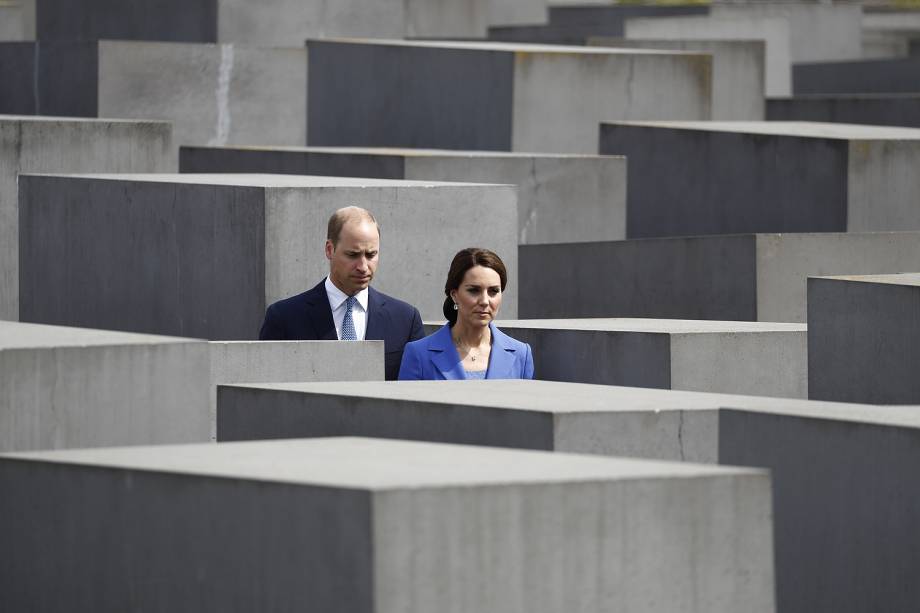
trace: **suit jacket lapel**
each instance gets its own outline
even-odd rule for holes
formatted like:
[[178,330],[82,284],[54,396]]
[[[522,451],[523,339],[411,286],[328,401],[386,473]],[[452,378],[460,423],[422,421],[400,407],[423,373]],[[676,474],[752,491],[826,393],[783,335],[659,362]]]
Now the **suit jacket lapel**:
[[331,309],[323,281],[309,292],[307,298],[306,311],[305,316],[312,326],[314,330],[315,338],[319,340],[338,340]]
[[506,341],[508,337],[496,328],[492,322],[490,325],[492,340],[492,345],[489,364],[488,368],[487,377],[502,377],[510,375],[513,371],[516,350]]
[[446,380],[462,380],[466,378],[459,356],[454,346],[449,326],[445,325],[432,336],[428,348],[428,354],[435,367]]
[[368,291],[368,309],[365,336],[365,340],[385,340],[386,320],[386,301],[381,294],[369,286]]

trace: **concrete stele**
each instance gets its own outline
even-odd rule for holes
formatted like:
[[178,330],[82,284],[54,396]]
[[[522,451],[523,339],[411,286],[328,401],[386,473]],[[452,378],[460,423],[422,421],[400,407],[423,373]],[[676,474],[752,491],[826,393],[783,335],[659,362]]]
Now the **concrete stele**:
[[[634,606],[663,612],[688,605],[703,610],[728,613],[739,609],[767,613],[774,610],[770,481],[763,471],[372,439],[318,439],[0,456],[0,484],[8,495],[0,498],[0,537],[19,553],[0,562],[0,606],[17,610],[40,595],[49,602],[72,609],[98,608],[103,599],[117,608],[155,601],[177,611],[188,611],[190,589],[198,596],[195,611],[261,610],[269,600],[278,610],[297,610],[306,602],[322,610],[391,612],[443,608],[445,594],[475,610],[542,613],[573,606],[592,611]],[[42,553],[51,548],[67,553],[51,565]],[[596,567],[600,558],[605,572],[572,572]],[[101,590],[84,589],[91,576]],[[36,490],[44,504],[35,505]]]

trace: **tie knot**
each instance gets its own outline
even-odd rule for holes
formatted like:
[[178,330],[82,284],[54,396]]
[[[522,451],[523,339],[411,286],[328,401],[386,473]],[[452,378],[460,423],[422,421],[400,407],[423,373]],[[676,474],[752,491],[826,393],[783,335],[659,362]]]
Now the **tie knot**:
[[351,309],[352,309],[357,301],[357,297],[355,296],[348,296],[346,299],[346,308]]

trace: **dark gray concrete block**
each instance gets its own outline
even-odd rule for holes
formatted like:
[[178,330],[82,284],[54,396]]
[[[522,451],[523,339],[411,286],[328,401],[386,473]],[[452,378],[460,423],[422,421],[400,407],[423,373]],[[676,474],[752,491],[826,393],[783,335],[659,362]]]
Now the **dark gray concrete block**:
[[808,280],[809,398],[857,402],[899,404],[920,404],[920,379],[917,375],[917,365],[920,361],[920,273],[907,274],[812,278]]
[[[627,317],[804,322],[806,317],[806,277],[833,274],[864,274],[920,270],[920,234],[911,232],[890,233],[803,233],[687,237],[547,245],[521,245],[519,249],[520,317],[527,318],[594,317]],[[585,262],[604,261],[603,275]]]
[[626,155],[629,161],[627,179],[627,237],[632,238],[742,233],[879,231],[920,229],[920,212],[912,204],[920,183],[914,169],[920,156],[920,129],[797,122],[613,122],[601,124],[600,153]]
[[808,121],[879,125],[920,127],[920,94],[875,94],[853,95],[836,94],[838,95],[811,95],[771,99],[767,100],[767,119],[775,121]]
[[0,540],[17,554],[0,557],[0,606],[5,610],[41,609],[83,612],[137,608],[157,612],[303,611],[306,602],[311,610],[390,613],[411,610],[442,610],[447,599],[472,611],[551,613],[567,607],[592,611],[628,608],[664,613],[686,606],[717,613],[774,611],[770,480],[765,471],[757,470],[412,442],[349,438],[130,448],[0,456]]
[[573,153],[595,153],[597,144],[597,122],[613,118],[709,118],[712,112],[711,57],[693,53],[514,44],[378,40],[308,41],[308,80],[307,143],[316,146],[380,146]]
[[0,91],[0,113],[27,115],[49,115],[79,117],[98,117],[98,44],[91,42],[38,43],[34,42],[0,42],[0,79],[5,85]]
[[38,40],[49,41],[91,41],[103,39],[190,42],[217,42],[218,0],[35,0],[36,10],[36,35]]
[[802,63],[793,65],[793,91],[795,95],[808,94],[892,93],[909,93],[920,92],[920,57],[895,59]]

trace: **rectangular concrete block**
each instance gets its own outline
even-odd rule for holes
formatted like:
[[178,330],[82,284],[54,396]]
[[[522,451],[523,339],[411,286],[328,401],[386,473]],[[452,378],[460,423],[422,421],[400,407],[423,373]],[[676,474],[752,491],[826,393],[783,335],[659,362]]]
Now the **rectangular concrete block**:
[[567,153],[596,153],[598,122],[612,118],[682,118],[705,119],[711,116],[711,57],[700,54],[641,50],[618,50],[497,43],[429,42],[424,41],[366,40],[308,41],[309,67],[308,144],[319,146],[381,146]]
[[[173,143],[172,128],[168,122],[150,121],[90,120],[0,115],[0,319],[17,320],[19,313],[19,216],[17,175],[21,173],[76,172],[175,172],[177,165],[177,152]],[[0,86],[0,99],[11,90]],[[5,70],[0,64],[0,75]]]
[[216,400],[217,386],[238,383],[325,381],[384,381],[384,346],[383,341],[370,340],[344,343],[333,341],[209,341],[211,369],[210,423],[212,439],[216,439]]
[[[863,274],[920,270],[920,232],[892,232],[888,233],[852,233],[721,235],[549,245],[522,245],[519,250],[520,318],[603,317],[625,317],[802,322],[806,320],[806,277],[837,274]],[[604,261],[603,274],[584,262]]]
[[915,510],[920,511],[920,488],[910,468],[919,460],[920,416],[915,407],[890,407],[536,381],[433,382],[417,381],[391,383],[274,385],[221,387],[219,415],[222,431],[232,439],[356,435],[712,463],[769,468],[773,479],[778,610],[804,613],[817,610],[856,613],[868,610],[911,612],[920,592],[910,579],[920,538],[913,528]]
[[801,63],[793,65],[793,90],[796,96],[806,94],[913,93],[920,91],[920,57]]
[[832,232],[920,230],[920,209],[915,205],[920,187],[920,177],[914,171],[920,161],[920,130],[909,128],[801,122],[614,122],[601,125],[600,153],[628,156],[627,236],[631,238],[686,235],[779,232]]
[[898,126],[920,128],[920,94],[902,93],[904,94],[831,94],[825,95],[815,94],[767,100],[767,119],[775,121],[806,121]]
[[416,180],[465,181],[516,185],[518,189],[518,244],[624,239],[626,227],[626,161],[624,157],[603,156],[374,148],[183,147],[180,151],[180,171],[196,173],[232,172],[308,174]]
[[24,10],[21,4],[9,2],[11,3],[0,3],[0,41],[19,41],[28,39],[25,30],[24,16],[23,14]]
[[0,451],[14,451],[123,445],[207,442],[209,433],[208,398],[209,358],[207,344],[185,339],[0,321]]
[[591,46],[677,50],[712,53],[712,71],[713,95],[712,118],[716,120],[763,120],[765,116],[765,40],[736,41],[718,40],[666,40],[660,39],[636,40],[606,37],[590,37],[587,42]]
[[536,0],[472,0],[460,3],[441,0],[337,0],[333,3],[323,0],[265,0],[255,3],[244,0],[135,0],[127,2],[108,0],[30,0],[39,6],[37,25],[38,41],[99,40],[103,39],[214,43],[244,43],[277,46],[301,46],[307,37],[374,36],[397,38],[427,36],[484,37],[488,23],[503,23],[492,18],[502,19],[545,16],[545,5],[534,6]]
[[176,140],[181,144],[304,144],[306,137],[306,50],[302,47],[279,48],[234,44],[205,44],[129,41],[104,41],[96,42],[29,42],[0,44],[0,73],[11,86],[0,97],[0,112],[70,116],[168,119],[174,122]]
[[454,253],[473,244],[499,252],[510,272],[502,312],[517,314],[517,206],[514,186],[278,175],[150,175],[21,176],[21,320],[98,327],[222,340],[255,340],[267,305],[310,288],[327,276],[330,267],[323,251],[328,217],[339,208],[353,204],[372,210],[382,228],[380,263],[373,287],[416,306],[424,317],[437,317],[442,311],[444,278]]
[[[693,320],[596,318],[592,319],[548,319],[504,320],[496,322],[502,330],[514,338],[532,345],[535,377],[542,380],[724,393],[748,394],[800,398],[807,397],[807,367],[806,328],[805,324]],[[428,323],[425,330],[429,334],[440,326]]]
[[374,439],[334,438],[8,455],[0,458],[0,526],[0,538],[18,553],[0,560],[0,607],[11,610],[26,608],[40,596],[48,607],[80,611],[136,606],[165,611],[301,611],[306,603],[322,611],[387,612],[442,609],[548,613],[570,608],[589,611],[636,609],[663,613],[684,608],[728,613],[738,610],[767,613],[774,610],[770,480],[765,471]]
[[792,68],[790,23],[785,17],[736,17],[691,16],[651,19],[636,18],[627,20],[624,35],[626,39],[677,40],[763,40],[765,47],[765,91],[768,96],[787,96],[792,94]]
[[809,363],[809,397],[824,400],[895,404],[920,404],[920,379],[916,375],[920,332],[920,273],[827,277],[808,279]]

